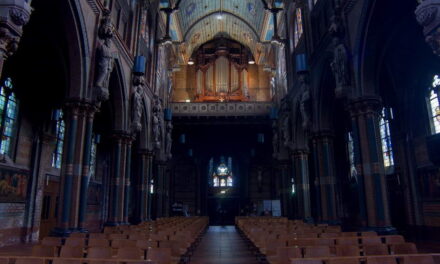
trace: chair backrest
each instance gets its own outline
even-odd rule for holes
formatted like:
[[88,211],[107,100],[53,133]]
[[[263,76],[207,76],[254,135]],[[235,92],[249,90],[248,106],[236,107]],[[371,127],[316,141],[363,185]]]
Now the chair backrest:
[[341,233],[330,232],[328,233],[321,233],[320,236],[322,238],[334,238],[342,236],[339,234]]
[[299,259],[295,259],[291,261],[291,264],[323,264],[323,261],[321,260],[313,260]]
[[388,250],[388,246],[384,244],[379,244],[375,245],[367,245],[363,247],[364,251],[364,254],[367,256],[380,255],[387,255],[389,254]]
[[41,257],[52,257],[57,256],[57,247],[53,246],[41,245],[36,245],[32,247],[32,256]]
[[45,263],[44,259],[32,258],[17,258],[15,262],[15,264],[45,264]]
[[362,237],[361,239],[361,243],[364,245],[369,245],[382,244],[381,237],[377,236],[368,236],[366,237]]
[[158,241],[152,240],[137,240],[136,244],[136,248],[137,247],[141,249],[145,250],[149,248],[156,247],[154,248],[158,247]]
[[360,254],[360,250],[358,246],[352,245],[339,245],[335,247],[337,257],[338,256],[359,256]]
[[121,239],[127,239],[127,235],[125,234],[109,234],[108,237],[110,240]]
[[0,257],[0,264],[9,264],[9,258],[5,257]]
[[61,246],[62,244],[62,238],[58,237],[44,237],[41,243],[44,245],[53,246]]
[[304,250],[304,258],[325,257],[327,257],[331,256],[330,247],[326,246],[313,246],[311,247],[306,247]]
[[397,264],[396,258],[391,256],[389,257],[368,257],[366,263],[369,264]]
[[341,259],[335,258],[331,258],[333,259],[330,259],[325,263],[330,264],[359,264],[359,259],[357,258],[345,258]]
[[87,237],[87,234],[85,233],[72,233],[68,236],[70,237],[85,238]]
[[90,238],[88,242],[88,246],[91,247],[108,247],[110,244],[109,240],[108,240],[104,238]]
[[63,246],[61,249],[60,253],[60,257],[69,258],[81,258],[84,256],[84,252],[82,247],[77,247]]
[[290,264],[290,259],[293,258],[301,258],[302,256],[301,249],[297,247],[281,247],[277,248],[277,253],[276,255],[278,264]]
[[385,238],[385,243],[388,244],[401,244],[405,243],[405,240],[403,236],[399,235],[391,235],[383,237]]
[[314,246],[316,241],[319,239],[308,239],[300,238],[298,239],[289,239],[288,242],[288,246],[297,246],[301,247]]
[[158,264],[169,264],[171,261],[171,249],[169,248],[149,248],[147,252],[147,260],[150,260],[157,263]]
[[357,237],[358,235],[358,233],[356,232],[342,232],[340,233],[342,237]]
[[377,233],[374,231],[369,231],[365,232],[361,232],[361,236],[377,236]]
[[78,260],[68,260],[57,258],[55,258],[52,262],[52,264],[82,264],[83,262],[84,261]]
[[136,247],[123,247],[118,249],[117,256],[118,259],[130,259],[139,260],[144,258],[144,255],[143,250],[140,249]]
[[337,238],[336,240],[336,244],[339,245],[358,245],[359,241],[360,240],[356,237],[343,237],[341,238]]
[[89,249],[88,247],[87,258],[102,258],[100,259],[111,258],[112,256],[112,249],[109,247],[90,247]]
[[107,238],[107,234],[101,233],[90,233],[89,235],[89,239],[105,239]]
[[67,246],[71,246],[75,247],[73,246],[85,247],[85,239],[83,238],[74,237],[70,237],[66,239],[65,244]]
[[415,244],[413,243],[402,243],[404,244],[399,244],[391,245],[391,253],[394,254],[417,254],[418,252],[418,251]]
[[335,245],[335,240],[330,238],[322,238],[320,239],[316,239],[314,243],[315,245],[319,246],[323,245],[321,246],[331,246]]
[[130,247],[136,247],[137,243],[137,241],[136,240],[120,239],[114,239],[113,241],[112,239],[111,245],[113,248]]
[[412,264],[416,263],[417,264],[435,264],[435,262],[433,256],[429,255],[421,255],[419,256],[407,256],[403,257],[403,263],[399,262],[402,264]]

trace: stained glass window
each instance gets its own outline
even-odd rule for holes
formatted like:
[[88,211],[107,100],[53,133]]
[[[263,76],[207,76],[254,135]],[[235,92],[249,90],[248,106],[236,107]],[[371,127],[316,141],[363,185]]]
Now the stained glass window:
[[350,167],[350,174],[349,172],[350,177],[356,177],[357,173],[355,163],[354,142],[352,132],[349,132],[348,134],[347,145],[348,155]]
[[63,151],[64,140],[65,130],[65,125],[64,116],[62,110],[55,110],[54,113],[54,120],[56,123],[55,131],[56,135],[56,146],[54,151],[52,154],[52,167],[60,169],[61,168]]
[[232,176],[229,176],[227,179],[227,185],[228,187],[232,187],[233,185],[233,181]]
[[295,182],[294,178],[291,178],[291,193],[294,194],[296,193]]
[[144,8],[141,13],[141,17],[140,34],[141,36],[146,43],[148,43],[149,36],[148,27],[148,23],[147,19],[148,11],[146,8]]
[[299,41],[303,34],[303,27],[302,12],[300,8],[297,8],[295,12],[295,16],[294,37],[294,45],[296,48],[299,42]]
[[212,174],[212,186],[215,187],[233,187],[233,175],[231,171],[232,165],[232,159],[230,156],[227,161],[227,166],[223,157],[219,166],[218,166]]
[[213,186],[215,187],[219,187],[220,185],[219,178],[216,176],[214,176],[213,181]]
[[154,194],[154,179],[151,179],[150,182],[150,194]]
[[394,165],[393,151],[391,139],[390,126],[390,121],[393,117],[393,113],[391,108],[383,108],[382,113],[380,120],[380,131],[382,146],[382,150],[385,169]]
[[0,114],[1,130],[2,136],[0,140],[0,154],[5,154],[10,156],[16,129],[17,117],[18,109],[18,105],[15,94],[14,95],[12,80],[9,78],[7,78],[0,89]]
[[437,90],[440,85],[440,79],[438,75],[435,75],[433,79],[432,86],[430,90],[429,104],[429,108],[432,124],[432,130],[433,134],[435,134],[440,133],[440,112],[439,99]]

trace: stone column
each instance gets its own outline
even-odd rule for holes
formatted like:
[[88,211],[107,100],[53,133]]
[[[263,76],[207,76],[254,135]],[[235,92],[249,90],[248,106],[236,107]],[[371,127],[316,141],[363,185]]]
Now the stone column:
[[78,228],[80,232],[87,232],[85,225],[87,213],[88,190],[90,179],[90,173],[91,154],[93,142],[93,127],[94,117],[96,110],[94,107],[91,106],[86,109],[86,120],[84,138],[84,146],[83,157],[82,168],[79,203]]
[[72,199],[74,176],[74,162],[76,143],[77,139],[78,121],[80,110],[80,104],[76,103],[67,103],[65,109],[66,127],[65,140],[63,152],[63,163],[61,175],[60,193],[57,224],[56,228],[53,232],[57,235],[64,236],[70,233],[69,226],[70,228],[70,222],[72,206]]
[[137,210],[138,220],[141,222],[147,221],[148,217],[148,209],[147,211],[148,203],[148,152],[145,150],[139,150],[139,168],[137,180],[137,191],[138,193],[136,197],[138,198],[137,205]]
[[282,211],[282,215],[287,217],[291,217],[292,215],[291,205],[292,199],[291,200],[292,194],[292,190],[291,175],[289,172],[288,168],[288,164],[284,161],[278,161],[277,168],[278,166],[277,171],[279,174],[281,186],[281,193]]
[[10,56],[14,54],[18,47],[19,42],[23,32],[23,26],[28,23],[32,9],[30,0],[4,0],[0,2],[0,80],[3,72],[3,67],[5,62]]
[[293,161],[293,165],[294,177],[296,182],[298,197],[297,199],[299,212],[299,216],[303,218],[307,222],[312,221],[311,209],[310,188],[309,172],[308,159],[309,154],[307,150],[299,149],[293,151],[293,156],[292,154]]
[[147,155],[147,200],[147,220],[151,220],[152,216],[151,218],[152,196],[152,195],[150,191],[151,183],[152,178],[153,180],[153,168],[154,152],[150,151],[149,151]]
[[119,212],[121,211],[121,207],[120,203],[122,198],[121,189],[122,182],[121,175],[121,165],[122,145],[123,137],[118,133],[113,135],[112,139],[113,141],[113,153],[111,164],[111,172],[110,189],[109,212],[108,219],[106,225],[110,226],[114,226],[119,224]]
[[336,184],[335,169],[333,138],[332,134],[328,131],[316,132],[313,138],[314,158],[319,194],[319,210],[320,220],[326,223],[331,223],[335,224],[339,220],[337,214]]
[[125,187],[124,191],[123,222],[125,224],[129,224],[129,208],[130,204],[131,186],[131,168],[132,146],[133,138],[129,136],[127,136],[126,141],[126,147],[125,178],[125,183],[124,187]]
[[357,172],[357,178],[359,189],[360,217],[363,224],[380,232],[387,232],[392,231],[388,204],[386,183],[381,144],[380,130],[379,126],[381,107],[382,107],[380,98],[374,97],[366,97],[353,101],[349,106],[349,110],[351,115],[355,155],[355,160]]

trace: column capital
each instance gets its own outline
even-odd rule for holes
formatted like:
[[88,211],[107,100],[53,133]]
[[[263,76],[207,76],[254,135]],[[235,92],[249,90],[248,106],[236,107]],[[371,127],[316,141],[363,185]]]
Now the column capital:
[[310,151],[306,149],[296,149],[292,150],[292,156],[297,158],[307,157],[310,153]]
[[334,137],[334,133],[333,131],[329,129],[324,129],[326,130],[321,130],[313,131],[312,133],[312,137],[313,139],[328,138],[332,138]]
[[354,99],[348,104],[348,110],[353,118],[354,115],[355,116],[369,114],[379,114],[382,108],[382,101],[380,97],[378,96],[373,96],[369,97],[362,97]]

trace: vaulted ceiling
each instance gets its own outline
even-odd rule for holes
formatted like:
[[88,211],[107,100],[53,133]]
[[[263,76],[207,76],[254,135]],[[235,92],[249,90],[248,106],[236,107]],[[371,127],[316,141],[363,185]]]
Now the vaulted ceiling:
[[[256,58],[261,51],[263,42],[270,40],[271,33],[273,36],[273,21],[271,14],[265,10],[261,0],[182,0],[179,7],[179,11],[173,13],[171,27],[171,36],[174,41],[181,42],[180,51],[185,54],[187,60],[199,46],[216,37],[221,36],[235,40],[241,43],[249,48]],[[265,0],[270,4],[272,3],[278,7],[282,7],[282,0]],[[161,0],[162,3],[168,4],[168,0]]]

